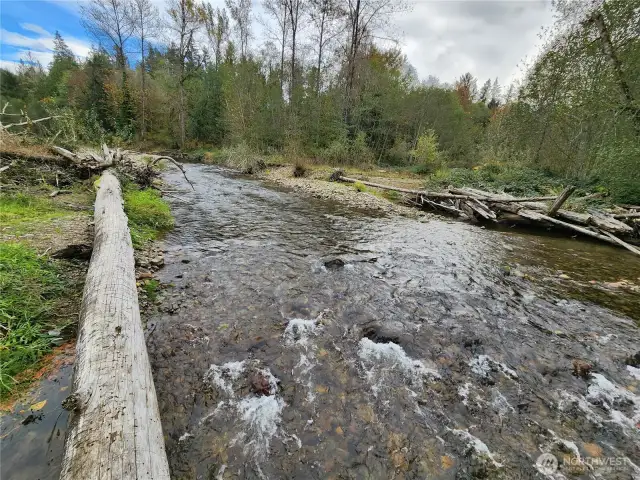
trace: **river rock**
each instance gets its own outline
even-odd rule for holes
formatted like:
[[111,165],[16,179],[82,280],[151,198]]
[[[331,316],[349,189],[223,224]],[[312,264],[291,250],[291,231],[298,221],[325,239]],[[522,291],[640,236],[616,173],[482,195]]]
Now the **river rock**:
[[336,259],[325,260],[323,265],[327,268],[332,269],[336,269],[341,268],[345,266],[345,261],[340,258],[334,258]]
[[588,378],[589,375],[592,369],[592,365],[582,360],[576,359],[573,362],[573,375],[584,379]]

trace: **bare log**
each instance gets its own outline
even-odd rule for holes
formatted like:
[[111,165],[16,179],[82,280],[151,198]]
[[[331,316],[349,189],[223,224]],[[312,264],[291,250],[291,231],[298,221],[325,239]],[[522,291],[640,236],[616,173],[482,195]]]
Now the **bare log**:
[[543,214],[539,212],[525,209],[518,211],[518,213],[521,217],[536,221],[544,221],[565,227],[565,228],[573,230],[587,236],[589,236],[609,243],[618,245],[619,244],[609,237],[591,230],[574,225]]
[[565,188],[560,194],[554,202],[547,212],[547,215],[551,216],[555,216],[556,213],[574,191],[575,191],[576,187],[570,185]]
[[493,212],[485,205],[476,198],[473,198],[465,203],[472,210],[482,217],[488,220],[495,220],[497,215]]
[[425,197],[421,197],[421,202],[428,205],[432,206],[436,210],[440,209],[457,215],[465,215],[463,211],[453,206],[446,205],[439,203],[434,202]]
[[629,213],[619,214],[613,215],[613,218],[617,219],[636,218],[640,218],[640,212],[635,212],[633,213]]
[[614,235],[610,233],[605,231],[604,234],[605,235],[612,239],[614,242],[623,247],[638,255],[640,255],[640,250],[629,244],[620,239]]
[[[338,176],[337,180],[349,183],[359,183],[376,188],[432,198],[458,199],[471,200],[476,197],[479,200],[493,202],[491,201],[508,202],[522,202],[540,200],[552,200],[557,197],[543,197],[521,198],[515,198],[507,196],[501,197],[493,195],[488,192],[476,191],[472,189],[458,189],[450,188],[448,192],[437,192],[421,190],[409,189],[380,184],[376,183],[343,176]],[[481,194],[476,193],[481,192]]]
[[379,184],[371,182],[348,177],[340,176],[337,179],[346,183],[359,183],[376,188],[410,194],[418,196],[423,196],[433,198],[461,198],[468,199],[469,195],[459,195],[442,192],[431,192],[422,190],[408,189],[386,185]]
[[602,230],[613,233],[621,233],[628,234],[633,233],[633,228],[630,226],[610,216],[605,215],[600,212],[594,211],[590,211],[591,216],[589,222],[591,224]]
[[534,202],[554,200],[557,197],[551,196],[524,197],[520,198],[514,197],[508,194],[493,194],[493,193],[471,188],[455,188],[449,187],[449,192],[459,194],[475,197],[481,200],[491,202],[500,202],[507,203],[516,202],[514,203],[523,202]]
[[561,218],[568,221],[582,225],[588,225],[591,218],[591,215],[588,214],[575,212],[561,209],[556,213],[556,217]]
[[81,315],[72,395],[65,402],[65,407],[74,411],[66,439],[61,479],[66,480],[105,479],[169,479],[169,472],[155,390],[141,323],[135,280],[133,251],[119,183],[113,174],[107,171],[102,175],[95,205],[95,236],[93,253],[86,279]]
[[61,147],[56,146],[52,146],[51,145],[50,150],[73,162],[74,163],[78,164],[80,161],[79,157],[74,153]]

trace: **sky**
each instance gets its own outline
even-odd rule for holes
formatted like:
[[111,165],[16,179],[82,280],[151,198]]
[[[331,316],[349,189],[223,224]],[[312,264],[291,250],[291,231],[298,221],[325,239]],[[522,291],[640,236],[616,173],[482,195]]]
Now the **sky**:
[[[396,40],[422,80],[430,75],[438,77],[442,82],[453,83],[456,78],[468,71],[478,78],[481,85],[486,79],[498,77],[503,86],[522,76],[522,65],[525,60],[531,61],[540,49],[541,41],[538,36],[542,28],[552,25],[553,17],[549,0],[407,0],[410,8],[395,15],[393,21],[385,21],[379,36]],[[84,30],[80,22],[80,1],[64,0],[0,0],[0,67],[15,70],[17,62],[29,52],[46,67],[52,61],[53,35],[58,30],[74,53],[81,58],[85,58],[94,42]],[[256,34],[250,45],[257,51],[260,46],[262,29],[258,17],[264,16],[259,0],[253,0],[253,24]],[[213,7],[222,6],[222,0],[211,0]],[[153,0],[163,10],[164,0]]]

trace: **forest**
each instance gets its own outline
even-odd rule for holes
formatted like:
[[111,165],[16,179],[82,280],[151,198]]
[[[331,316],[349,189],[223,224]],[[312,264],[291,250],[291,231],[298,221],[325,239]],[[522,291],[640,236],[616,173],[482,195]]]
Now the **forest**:
[[12,133],[27,133],[45,142],[71,146],[103,143],[159,150],[180,149],[186,152],[241,152],[246,155],[278,156],[292,162],[385,167],[410,170],[432,183],[490,185],[517,194],[572,183],[621,203],[640,203],[640,0],[555,1],[556,22],[545,38],[544,48],[517,84],[501,86],[498,79],[481,80],[464,71],[455,82],[419,78],[399,46],[380,41],[377,33],[398,12],[412,5],[392,0],[262,0],[269,18],[255,18],[250,0],[226,0],[226,9],[193,0],[170,0],[162,12],[149,0],[91,0],[82,7],[82,22],[97,45],[86,59],[77,59],[57,32],[53,62],[46,66],[26,57],[15,72],[0,70],[2,129]]

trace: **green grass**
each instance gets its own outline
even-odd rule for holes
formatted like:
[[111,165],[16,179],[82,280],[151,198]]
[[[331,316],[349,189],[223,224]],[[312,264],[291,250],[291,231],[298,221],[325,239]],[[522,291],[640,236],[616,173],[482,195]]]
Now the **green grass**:
[[66,216],[73,214],[73,212],[59,207],[51,199],[27,195],[20,193],[14,195],[4,194],[0,195],[0,223],[4,226],[18,226],[25,222],[36,222],[45,221]]
[[353,185],[354,188],[359,192],[366,192],[367,190],[367,188],[363,183],[359,182],[355,182]]
[[19,243],[2,243],[0,247],[0,398],[4,398],[11,393],[16,384],[15,376],[24,370],[35,365],[40,358],[50,351],[55,342],[59,339],[56,334],[50,335],[46,332],[57,326],[49,320],[58,300],[66,296],[66,285],[53,263],[37,255],[35,251]]
[[149,279],[144,283],[142,287],[144,290],[148,299],[153,302],[157,299],[158,295],[161,285],[159,281],[155,279]]
[[150,189],[140,190],[130,187],[125,189],[124,195],[125,211],[128,217],[132,240],[134,248],[140,248],[150,241],[158,238],[163,233],[172,229],[174,225],[174,220],[168,204],[164,201],[156,190]]

